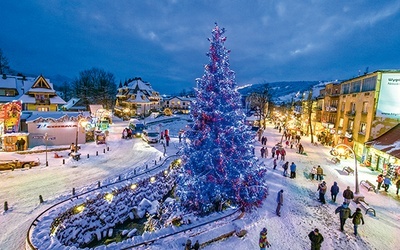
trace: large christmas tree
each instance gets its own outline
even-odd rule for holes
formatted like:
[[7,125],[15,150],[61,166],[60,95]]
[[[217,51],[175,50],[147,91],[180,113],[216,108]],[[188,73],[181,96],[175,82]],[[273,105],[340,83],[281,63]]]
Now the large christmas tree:
[[248,211],[255,207],[260,206],[267,195],[267,189],[265,184],[265,169],[259,166],[253,152],[254,148],[252,144],[255,135],[245,123],[245,116],[241,108],[241,96],[236,87],[235,73],[230,69],[229,60],[229,51],[223,46],[226,39],[223,35],[225,31],[216,25],[213,30],[208,55],[210,62],[206,65],[204,74],[201,79],[197,79],[196,98],[191,107],[191,115],[194,121],[194,125],[186,134],[186,143],[183,154],[184,172],[178,182],[177,193],[182,203],[189,211],[204,214],[220,209],[225,204],[242,208]]

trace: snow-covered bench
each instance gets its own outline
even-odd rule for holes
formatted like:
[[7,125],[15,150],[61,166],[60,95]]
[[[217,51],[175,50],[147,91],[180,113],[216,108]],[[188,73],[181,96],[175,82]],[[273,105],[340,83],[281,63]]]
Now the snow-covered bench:
[[348,175],[353,174],[354,176],[354,171],[351,167],[347,166],[343,168],[343,171],[347,173]]
[[360,183],[360,185],[366,188],[367,188],[368,191],[372,191],[371,190],[375,192],[376,187],[374,187],[376,186],[367,180],[362,180]]

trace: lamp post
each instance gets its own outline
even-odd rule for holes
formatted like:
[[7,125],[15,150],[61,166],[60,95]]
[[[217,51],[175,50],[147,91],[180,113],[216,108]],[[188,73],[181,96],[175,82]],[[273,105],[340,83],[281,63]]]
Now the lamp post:
[[48,135],[46,132],[44,137],[45,141],[45,148],[46,156],[46,160],[45,163],[47,167],[48,165],[48,154],[47,150],[48,140]]
[[82,127],[84,128],[85,127],[87,123],[86,119],[82,118],[78,120],[77,124],[76,137],[75,150],[75,154],[78,153],[79,146],[78,145],[78,140],[79,128]]
[[355,194],[357,195],[359,194],[359,190],[358,175],[357,162],[356,155],[352,148],[345,144],[339,144],[335,146],[335,150],[336,148],[339,152],[339,149],[340,147],[344,147],[351,151],[352,155],[353,154],[354,160],[354,164],[355,170],[354,168],[355,174]]

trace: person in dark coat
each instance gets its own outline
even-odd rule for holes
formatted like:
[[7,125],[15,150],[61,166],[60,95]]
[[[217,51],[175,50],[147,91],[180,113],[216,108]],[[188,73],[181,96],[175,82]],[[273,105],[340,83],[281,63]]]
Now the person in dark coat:
[[399,195],[400,183],[400,179],[398,179],[396,183],[396,195]]
[[364,225],[364,221],[363,216],[361,212],[361,209],[359,208],[357,208],[355,213],[350,217],[354,218],[352,220],[354,228],[354,235],[356,236],[358,235],[358,231],[357,230],[359,225],[362,223],[362,225]]
[[287,177],[285,176],[287,176],[287,171],[289,166],[289,162],[287,162],[283,164],[282,167],[284,169],[283,172],[283,176]]
[[189,238],[186,242],[185,246],[185,250],[191,250],[192,248],[192,243],[190,239]]
[[195,250],[199,250],[200,248],[200,244],[198,240],[197,239],[194,245],[193,244],[193,249]]
[[296,165],[294,163],[293,161],[290,167],[290,172],[291,170],[290,174],[290,178],[296,178]]
[[334,182],[334,183],[331,188],[330,193],[331,191],[331,197],[333,202],[336,202],[336,198],[338,193],[339,193],[339,185],[338,187],[337,182]]
[[279,217],[280,215],[280,211],[281,207],[283,204],[283,190],[280,190],[277,195],[277,201],[276,199],[277,203],[276,213]]
[[340,206],[336,208],[335,213],[336,214],[340,213],[339,214],[340,218],[340,230],[343,231],[345,223],[348,218],[352,218],[351,211],[346,202],[342,202],[344,203]]
[[316,228],[308,234],[308,236],[311,242],[311,250],[319,250],[321,249],[321,245],[324,240],[322,234],[320,234],[318,229]]
[[353,191],[349,188],[351,187],[349,185],[346,190],[343,193],[344,202],[348,204],[350,204],[351,201],[354,197]]

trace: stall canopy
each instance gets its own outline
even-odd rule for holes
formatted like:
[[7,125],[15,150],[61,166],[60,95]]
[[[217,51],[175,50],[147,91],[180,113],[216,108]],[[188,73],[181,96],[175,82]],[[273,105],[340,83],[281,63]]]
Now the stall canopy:
[[385,133],[373,140],[366,142],[365,145],[368,146],[372,147],[383,152],[399,159],[400,159],[400,124],[399,124],[394,127]]

